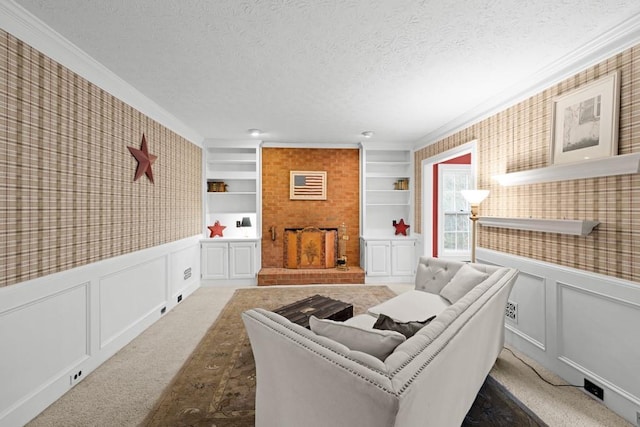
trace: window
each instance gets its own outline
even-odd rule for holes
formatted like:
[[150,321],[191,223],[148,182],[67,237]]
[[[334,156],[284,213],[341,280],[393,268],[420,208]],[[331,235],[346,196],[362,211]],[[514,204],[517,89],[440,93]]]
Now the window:
[[470,207],[459,191],[473,188],[471,165],[454,164],[439,164],[439,175],[439,202],[438,253],[440,257],[455,258],[465,260],[469,259],[471,249],[470,245],[471,241]]

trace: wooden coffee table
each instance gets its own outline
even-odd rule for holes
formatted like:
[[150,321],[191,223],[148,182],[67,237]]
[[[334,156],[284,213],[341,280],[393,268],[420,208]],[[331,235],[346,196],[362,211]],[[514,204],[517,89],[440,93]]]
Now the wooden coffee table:
[[320,295],[314,295],[312,296],[274,310],[274,312],[283,316],[292,322],[309,329],[309,317],[313,315],[321,319],[328,319],[338,321],[343,321],[353,317],[353,305],[351,304],[336,300]]

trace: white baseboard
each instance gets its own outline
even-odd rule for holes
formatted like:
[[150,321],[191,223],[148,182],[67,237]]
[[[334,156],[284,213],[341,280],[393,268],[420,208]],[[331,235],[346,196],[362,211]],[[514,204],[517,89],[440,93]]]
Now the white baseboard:
[[640,320],[640,284],[602,275],[480,248],[476,251],[478,262],[517,268],[521,272],[508,299],[518,304],[518,322],[505,317],[507,342],[572,384],[583,385],[585,378],[604,388],[604,404],[633,424],[640,409],[640,384],[637,380],[640,369],[640,334],[636,331]]
[[[183,300],[200,286],[200,234],[189,238],[65,271],[0,289],[0,340],[2,347],[0,354],[0,427],[21,426],[37,415],[119,350],[176,305],[179,295]],[[71,382],[71,377],[79,374],[78,378]]]
[[378,284],[395,283],[393,284],[402,283],[406,283],[415,284],[415,276],[365,276],[365,284]]

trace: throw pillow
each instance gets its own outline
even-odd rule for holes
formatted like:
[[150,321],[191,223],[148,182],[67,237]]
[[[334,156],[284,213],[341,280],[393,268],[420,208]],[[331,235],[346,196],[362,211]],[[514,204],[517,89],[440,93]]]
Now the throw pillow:
[[400,344],[406,340],[405,336],[397,332],[391,331],[385,331],[360,328],[331,320],[321,319],[311,316],[309,319],[310,329],[318,335],[329,338],[346,346],[351,350],[360,351],[371,355],[383,361]]
[[423,321],[398,322],[391,318],[383,314],[380,314],[376,322],[373,326],[374,329],[387,330],[395,331],[400,333],[408,339],[421,329],[432,321],[436,317],[435,315]]
[[487,273],[482,272],[467,264],[464,264],[458,271],[444,288],[440,291],[440,295],[453,304],[465,295],[469,291],[489,277]]

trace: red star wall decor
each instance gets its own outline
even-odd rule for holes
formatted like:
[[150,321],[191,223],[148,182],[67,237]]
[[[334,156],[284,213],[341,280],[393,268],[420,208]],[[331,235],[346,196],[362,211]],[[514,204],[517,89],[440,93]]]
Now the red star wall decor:
[[397,235],[401,234],[405,236],[407,236],[407,229],[411,226],[409,225],[404,223],[404,219],[402,219],[398,222],[397,223],[394,219],[393,221],[393,225],[395,228],[395,235]]
[[212,237],[218,236],[223,237],[223,231],[226,227],[227,226],[222,226],[219,221],[215,221],[214,226],[210,226],[206,227],[210,230],[210,236],[208,237],[214,238]]
[[154,183],[152,168],[151,167],[152,165],[158,157],[154,155],[149,154],[145,135],[143,133],[141,147],[142,148],[138,149],[131,147],[127,147],[130,152],[134,156],[138,163],[134,179],[134,181],[138,180],[143,174],[146,174],[151,183]]

